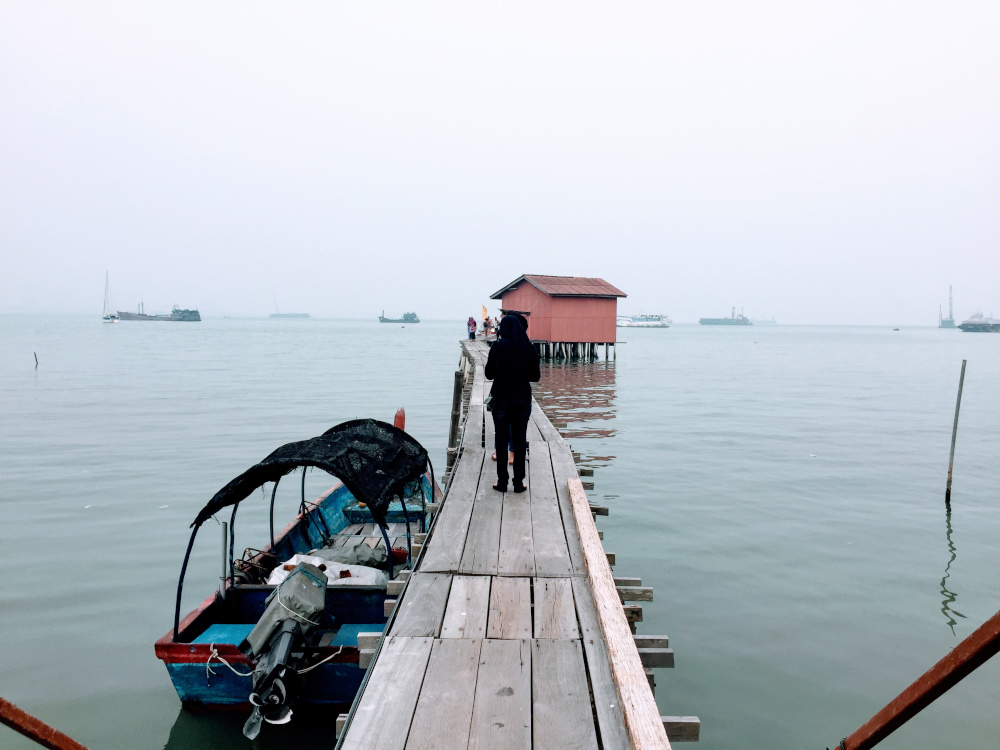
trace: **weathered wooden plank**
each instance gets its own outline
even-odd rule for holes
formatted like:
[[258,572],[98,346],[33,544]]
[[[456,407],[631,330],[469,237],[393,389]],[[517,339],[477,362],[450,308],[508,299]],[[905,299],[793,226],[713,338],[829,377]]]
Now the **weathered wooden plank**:
[[533,576],[535,572],[531,505],[528,493],[518,493],[508,492],[503,495],[500,541],[499,546],[498,575]]
[[645,669],[658,668],[673,668],[675,662],[673,649],[664,647],[637,647],[641,662]]
[[637,635],[632,636],[638,648],[669,648],[669,639],[667,635]]
[[571,639],[580,638],[571,581],[567,578],[535,578],[534,583],[534,638]]
[[532,640],[532,724],[533,744],[535,748],[560,748],[570,750],[589,750],[598,748],[587,678],[580,642],[573,640],[537,640]]
[[622,602],[649,601],[653,601],[653,588],[640,586],[619,586],[615,586]]
[[532,747],[531,670],[531,653],[530,642],[526,640],[484,640],[482,644],[468,750],[528,750]]
[[[573,508],[569,495],[567,484],[567,478],[577,478],[575,466],[568,445],[564,442],[553,443],[549,442],[549,447],[560,512],[565,531],[568,549],[573,572],[577,574],[587,573],[582,550],[578,525],[574,520]],[[594,525],[591,517],[590,524]]]
[[485,373],[483,364],[476,364],[473,385],[470,397],[470,411],[475,406],[482,406],[484,402],[484,395]]
[[578,479],[570,479],[567,483],[573,512],[585,557],[588,577],[610,661],[612,677],[620,700],[631,747],[637,750],[670,747],[663,725],[627,621],[622,610],[611,572],[590,513],[586,496]]
[[464,750],[468,745],[481,645],[481,639],[449,639],[434,642],[406,745],[406,750]]
[[536,401],[533,400],[531,416],[531,420],[537,427],[543,440],[554,442],[558,442],[562,440],[561,436],[544,413]]
[[635,577],[624,577],[614,576],[613,579],[616,586],[642,586],[641,578]]
[[542,442],[543,438],[539,430],[537,425],[533,419],[529,419],[526,434],[526,439],[529,443],[536,442]]
[[438,638],[451,583],[451,578],[448,574],[417,572],[412,574],[402,598],[397,603],[397,610],[390,634],[396,636],[423,637]]
[[661,720],[668,737],[671,742],[694,742],[699,740],[700,734],[700,719],[696,716],[660,716]]
[[532,541],[534,556],[535,576],[566,576],[573,572],[563,525],[560,514],[549,454],[549,443],[540,443],[533,446],[532,458],[528,466],[528,492],[531,511]]
[[441,629],[441,638],[476,638],[481,639],[486,637],[490,592],[490,576],[454,576]]
[[530,578],[497,577],[493,579],[491,590],[487,631],[487,637],[494,639],[526,639],[532,636],[532,624]]
[[462,442],[463,446],[467,449],[471,448],[478,449],[483,448],[483,428],[484,410],[481,404],[471,406],[466,418],[463,431]]
[[[604,641],[601,637],[592,638],[584,636],[582,642],[589,675],[593,698],[603,750],[628,750],[629,743],[619,699],[612,676],[609,659]],[[576,581],[583,581],[584,585],[590,585],[583,579],[574,579],[574,590],[576,590]]]
[[432,528],[427,548],[420,562],[420,570],[430,572],[450,572],[458,570],[466,542],[473,505],[483,467],[484,455],[482,449],[472,450],[466,449],[456,471],[446,499]]
[[459,568],[459,572],[467,574],[484,575],[496,575],[498,565],[500,532],[502,509],[502,494],[492,489],[492,484],[496,481],[493,463],[487,458],[484,462],[470,522],[465,547]]
[[[491,455],[495,447],[495,426],[492,412],[484,410],[484,446]],[[490,389],[491,381],[487,381],[487,385],[485,391],[488,395]]]
[[400,750],[404,747],[433,642],[432,638],[389,637],[384,644],[343,739],[342,750],[368,750],[373,747],[382,750]]

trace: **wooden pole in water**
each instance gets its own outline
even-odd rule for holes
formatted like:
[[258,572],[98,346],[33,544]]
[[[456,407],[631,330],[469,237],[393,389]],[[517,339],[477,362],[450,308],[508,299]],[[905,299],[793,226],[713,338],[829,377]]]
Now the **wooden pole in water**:
[[931,703],[1000,651],[1000,611],[964,640],[849,737],[841,741],[839,747],[845,750],[868,750],[876,745]]
[[946,488],[946,505],[950,507],[950,500],[952,485],[953,466],[961,401],[967,361],[963,359],[958,390],[950,452],[949,465]]
[[88,750],[85,746],[19,708],[5,699],[0,698],[0,722],[42,746],[51,750]]
[[35,367],[37,370],[39,363],[38,358],[36,352],[33,352],[35,360]]

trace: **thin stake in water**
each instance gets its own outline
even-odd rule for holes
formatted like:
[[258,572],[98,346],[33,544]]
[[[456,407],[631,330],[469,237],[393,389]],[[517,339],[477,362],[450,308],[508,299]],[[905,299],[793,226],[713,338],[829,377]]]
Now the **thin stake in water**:
[[953,466],[957,433],[958,422],[967,361],[963,359],[958,390],[950,453],[949,465],[946,489],[946,506],[950,506],[950,502],[952,483]]

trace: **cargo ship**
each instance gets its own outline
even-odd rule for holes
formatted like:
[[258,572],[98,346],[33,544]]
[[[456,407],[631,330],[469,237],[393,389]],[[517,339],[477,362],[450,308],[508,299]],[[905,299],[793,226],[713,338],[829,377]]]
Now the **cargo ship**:
[[401,318],[397,319],[385,318],[384,309],[379,317],[379,321],[382,323],[419,323],[420,321],[416,313],[412,312],[404,313]]
[[735,312],[735,307],[732,307],[731,317],[727,318],[700,318],[698,322],[702,325],[716,325],[739,326],[750,326],[754,324],[741,312],[738,316]]
[[121,311],[117,313],[120,320],[125,321],[162,321],[185,322],[197,322],[202,321],[198,309],[181,309],[175,305],[169,315],[149,315],[144,313],[144,304],[140,303],[136,313]]

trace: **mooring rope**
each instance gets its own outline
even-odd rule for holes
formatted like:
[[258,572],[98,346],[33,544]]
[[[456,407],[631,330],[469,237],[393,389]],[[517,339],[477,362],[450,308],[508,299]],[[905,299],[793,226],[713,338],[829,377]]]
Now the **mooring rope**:
[[206,681],[208,682],[211,675],[216,675],[215,671],[211,667],[212,660],[216,659],[226,666],[236,675],[242,677],[249,677],[255,674],[253,670],[247,673],[242,673],[235,668],[224,658],[218,652],[214,641],[211,645],[211,651],[208,659],[206,662]]
[[300,675],[304,674],[316,668],[338,656],[342,651],[345,646],[341,645],[336,652],[323,659],[315,664],[303,669],[296,671]]

